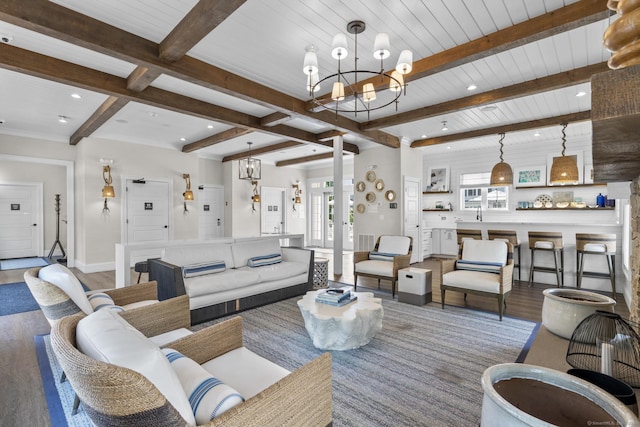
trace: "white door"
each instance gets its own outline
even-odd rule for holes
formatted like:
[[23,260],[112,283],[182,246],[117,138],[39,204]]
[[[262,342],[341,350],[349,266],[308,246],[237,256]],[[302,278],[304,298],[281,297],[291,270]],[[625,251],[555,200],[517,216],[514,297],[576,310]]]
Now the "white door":
[[324,215],[323,193],[314,192],[310,194],[310,234],[309,245],[316,247],[324,247],[323,219]]
[[278,188],[262,187],[260,192],[261,200],[261,234],[280,234],[286,232],[285,215],[285,188]]
[[414,263],[420,261],[422,252],[421,245],[421,190],[420,180],[415,178],[404,176],[404,235],[412,237],[412,254],[410,263]]
[[224,187],[220,186],[205,186],[196,193],[199,215],[199,237],[202,240],[224,237]]
[[0,184],[0,259],[40,256],[43,250],[42,199],[42,183],[26,183],[24,184]]
[[160,181],[143,181],[126,179],[126,204],[127,208],[126,225],[126,243],[160,242],[169,240],[169,218],[170,194],[169,183]]
[[349,191],[345,191],[343,194],[343,206],[345,211],[343,215],[343,250],[353,250],[354,243],[353,242],[353,229],[354,211],[353,207],[354,201],[354,197],[353,190]]

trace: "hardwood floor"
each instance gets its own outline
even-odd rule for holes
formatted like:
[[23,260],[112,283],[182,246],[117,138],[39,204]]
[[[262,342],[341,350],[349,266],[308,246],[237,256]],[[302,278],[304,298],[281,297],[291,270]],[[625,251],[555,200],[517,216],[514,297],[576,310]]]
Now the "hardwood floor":
[[[26,425],[51,426],[35,352],[34,335],[49,333],[50,327],[40,310],[0,317],[0,426]],[[516,283],[508,300],[508,305],[505,315],[540,322],[543,298],[542,291],[547,286],[537,285],[529,288],[525,282]],[[493,298],[486,298],[470,295],[465,302],[461,293],[449,292],[445,303],[498,313],[497,304]],[[329,259],[329,279],[353,285],[353,253],[344,253],[343,258],[343,273],[339,276],[333,275],[333,255],[327,250],[318,250],[316,256],[321,256]],[[73,269],[78,278],[92,290],[112,287],[115,280],[115,271],[88,274]],[[433,273],[434,301],[439,302],[439,260],[428,259],[412,266],[422,268],[431,269]],[[24,270],[0,271],[0,285],[23,281]],[[377,289],[377,280],[362,277],[358,282],[358,289],[362,290],[366,287]],[[616,311],[625,318],[630,314],[620,294]],[[381,291],[388,291],[388,298],[391,297],[390,282],[381,281]],[[136,283],[138,275],[132,270],[132,283]],[[142,281],[147,279],[143,273]]]

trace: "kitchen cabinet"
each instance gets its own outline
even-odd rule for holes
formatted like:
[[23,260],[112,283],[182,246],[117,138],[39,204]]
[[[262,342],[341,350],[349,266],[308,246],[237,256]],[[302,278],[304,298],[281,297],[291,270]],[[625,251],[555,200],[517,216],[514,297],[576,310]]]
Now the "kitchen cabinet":
[[429,228],[423,228],[422,233],[422,259],[429,258],[433,253],[433,249],[432,245],[433,237],[433,229]]
[[458,252],[457,237],[456,228],[448,228],[444,229],[432,229],[432,254],[450,255],[455,256]]

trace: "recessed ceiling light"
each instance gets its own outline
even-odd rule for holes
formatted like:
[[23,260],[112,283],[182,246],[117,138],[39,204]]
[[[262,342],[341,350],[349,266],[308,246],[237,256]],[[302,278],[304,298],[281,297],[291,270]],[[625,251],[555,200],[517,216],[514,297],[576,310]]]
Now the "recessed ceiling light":
[[180,141],[185,142],[186,140],[186,138],[182,137],[181,136]]
[[13,42],[14,39],[13,36],[5,34],[1,34],[0,37],[0,41],[3,43],[9,44]]
[[117,119],[116,122],[120,124],[127,124],[128,122],[127,120],[121,119]]
[[576,93],[576,97],[581,97],[586,95],[586,92],[584,91],[578,91],[580,92]]
[[451,149],[451,146],[448,146],[445,148],[450,149]]
[[486,112],[490,112],[494,111],[499,108],[495,105],[489,105],[482,107],[480,110],[486,113]]
[[470,84],[467,88],[468,91],[472,91],[477,89],[477,86],[474,84]]
[[213,129],[214,127],[214,126],[210,124],[206,127],[209,129]]
[[63,115],[59,115],[58,118],[58,122],[64,124],[66,124],[68,121],[68,117],[67,117]]
[[539,137],[540,135],[539,131],[537,131],[532,135],[535,137]]
[[441,129],[443,131],[447,131],[448,129],[447,125],[447,121],[445,120],[446,121],[442,121],[442,125],[443,125]]
[[80,99],[82,98],[80,94],[76,93],[72,93],[71,96],[72,98],[76,99]]
[[148,112],[149,116],[153,118],[159,117],[157,116],[159,115],[155,112],[150,112],[152,111]]
[[425,139],[427,137],[426,134],[422,134],[421,137],[423,139]]

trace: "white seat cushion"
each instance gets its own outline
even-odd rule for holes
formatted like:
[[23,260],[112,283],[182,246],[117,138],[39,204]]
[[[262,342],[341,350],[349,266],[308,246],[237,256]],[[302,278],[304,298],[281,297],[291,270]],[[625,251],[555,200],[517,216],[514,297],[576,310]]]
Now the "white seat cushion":
[[307,272],[307,268],[306,264],[298,262],[289,262],[286,261],[275,264],[267,265],[259,267],[244,267],[239,270],[249,270],[258,273],[261,282],[266,282],[280,280],[299,275]]
[[584,251],[595,252],[606,252],[607,248],[608,247],[604,244],[596,243],[588,243],[584,245]]
[[78,307],[87,315],[93,313],[93,309],[80,282],[72,272],[66,267],[57,263],[46,266],[40,269],[38,276],[39,278],[56,286],[65,292]]
[[235,389],[246,399],[249,399],[288,375],[289,371],[274,363],[256,354],[244,347],[240,347],[201,365],[212,375]]
[[159,301],[157,300],[142,300],[140,301],[135,302],[128,304],[126,304],[121,307],[125,309],[126,310],[124,311],[129,310],[136,308],[145,306],[157,303]]
[[164,346],[172,342],[184,337],[192,334],[192,332],[185,328],[181,328],[174,330],[148,338],[150,340],[155,344],[160,347]]
[[406,236],[396,236],[382,235],[380,239],[377,252],[381,253],[392,254],[404,255],[408,254],[410,245],[410,238]]
[[355,272],[358,273],[369,274],[388,277],[393,277],[393,264],[392,262],[377,260],[364,260],[366,261],[361,261],[355,264]]
[[76,330],[76,340],[78,349],[88,356],[100,361],[127,368],[139,373],[149,380],[166,398],[169,402],[189,424],[195,425],[195,419],[188,400],[184,393],[180,382],[172,367],[158,346],[129,324],[115,312],[111,310],[99,310],[79,321]]
[[538,249],[554,249],[554,243],[549,241],[536,241],[534,247]]
[[456,270],[443,275],[443,284],[445,285],[480,291],[481,291],[499,294],[500,276],[492,273],[487,273],[474,271],[460,270]]
[[256,284],[260,282],[260,276],[256,269],[229,269],[224,272],[216,274],[195,277],[184,279],[185,289],[187,295],[191,298],[223,291],[235,289]]

